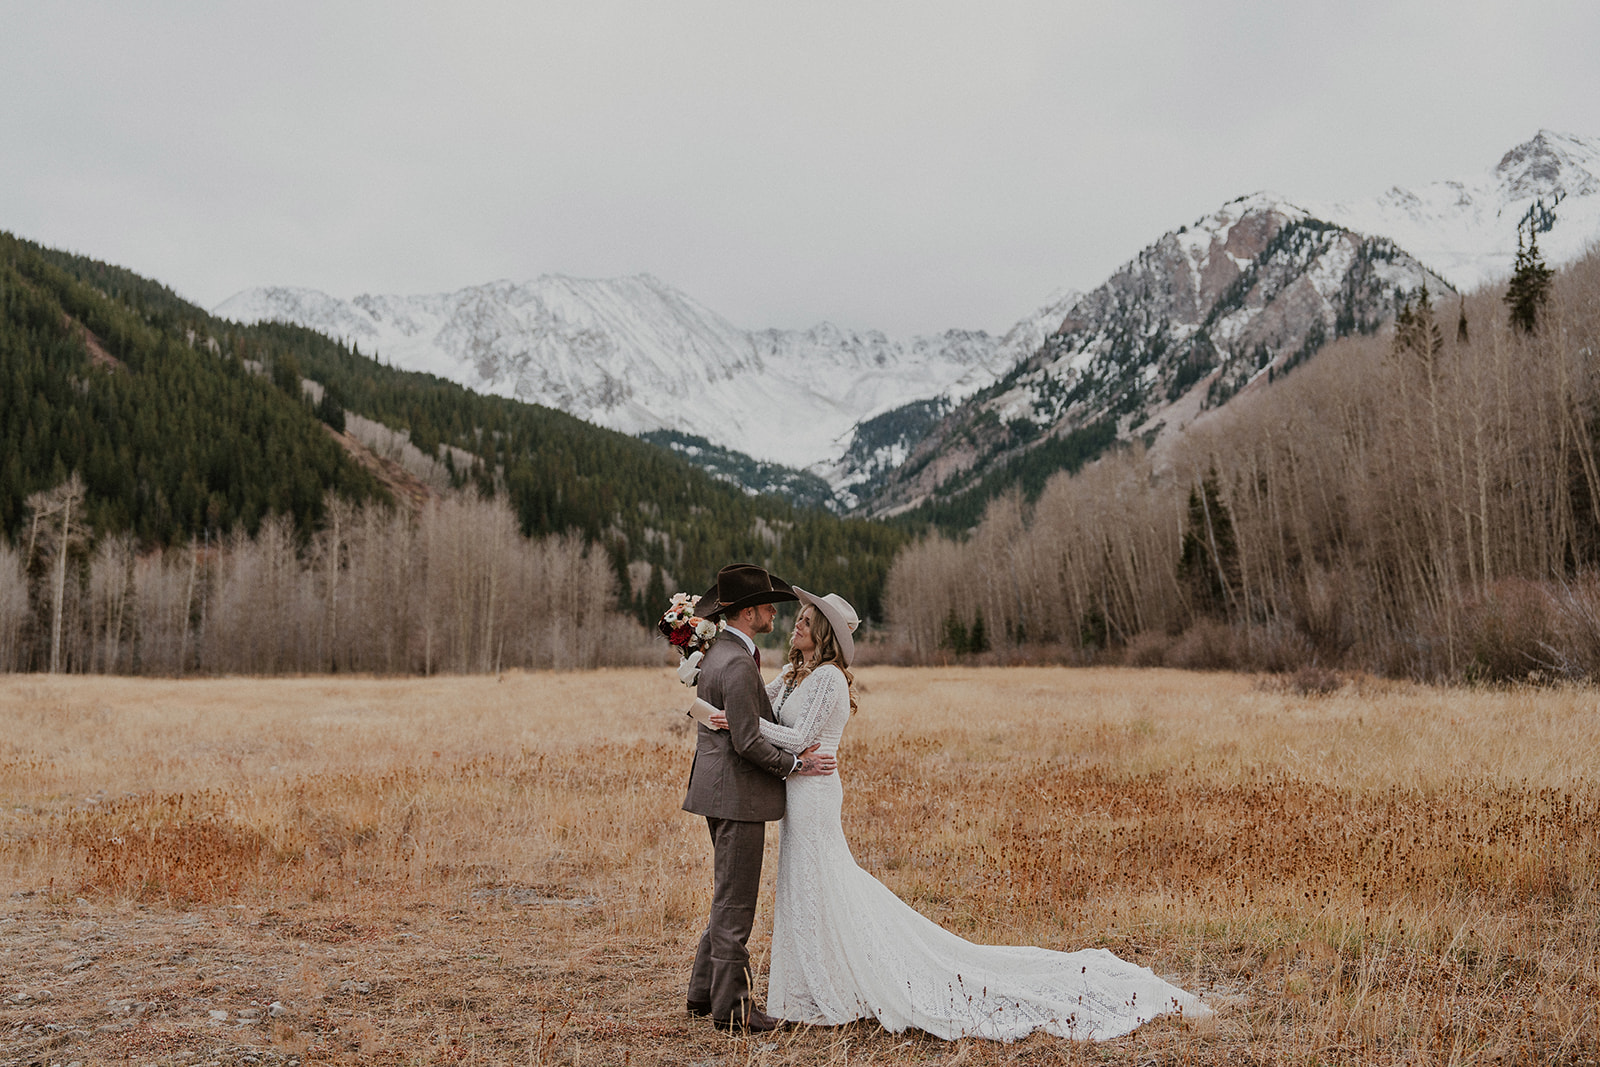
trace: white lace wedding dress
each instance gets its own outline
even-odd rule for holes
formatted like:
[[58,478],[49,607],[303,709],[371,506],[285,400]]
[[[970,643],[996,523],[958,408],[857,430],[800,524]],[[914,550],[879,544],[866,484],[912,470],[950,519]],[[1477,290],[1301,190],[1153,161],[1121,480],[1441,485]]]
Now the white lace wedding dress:
[[[842,780],[839,776],[791,776],[787,782],[787,813],[781,823],[767,1011],[779,1018],[831,1026],[870,1016],[894,1033],[912,1026],[947,1040],[969,1036],[1012,1041],[1038,1029],[1069,1038],[1102,1040],[1129,1032],[1155,1016],[1178,1011],[1193,1018],[1210,1013],[1197,997],[1102,949],[1063,952],[1034,947],[983,946],[970,943],[922,916],[854,862],[841,826]],[[850,714],[845,678],[837,668],[827,664],[811,672],[792,692],[784,692],[789,668],[767,689],[782,724],[760,723],[764,736],[794,753],[819,742],[823,752],[835,753]]]

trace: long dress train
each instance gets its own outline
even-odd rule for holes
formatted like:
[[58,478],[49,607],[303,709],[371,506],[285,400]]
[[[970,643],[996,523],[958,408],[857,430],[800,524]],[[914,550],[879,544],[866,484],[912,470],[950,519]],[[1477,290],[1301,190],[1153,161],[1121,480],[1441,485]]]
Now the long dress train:
[[[792,776],[787,781],[787,812],[781,824],[767,1009],[774,1016],[801,1022],[835,1025],[870,1016],[895,1033],[912,1026],[945,1039],[971,1036],[1010,1041],[1039,1029],[1068,1038],[1102,1040],[1126,1033],[1158,1015],[1177,1012],[1194,1018],[1211,1012],[1196,996],[1103,949],[1064,952],[1035,947],[984,946],[969,942],[922,916],[855,863],[842,829],[843,784],[838,774],[818,777]],[[842,671],[824,664],[790,689],[787,670],[767,688],[781,723],[762,722],[763,733],[777,745],[798,752],[818,742],[824,752],[835,753],[849,717],[848,691]]]

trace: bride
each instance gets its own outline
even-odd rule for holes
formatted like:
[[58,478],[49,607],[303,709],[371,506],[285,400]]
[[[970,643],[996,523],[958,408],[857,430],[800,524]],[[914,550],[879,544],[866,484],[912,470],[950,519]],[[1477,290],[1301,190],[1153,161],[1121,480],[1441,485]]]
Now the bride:
[[[892,1033],[915,1027],[947,1040],[969,1036],[1011,1041],[1038,1029],[1068,1038],[1101,1040],[1124,1034],[1158,1015],[1175,1012],[1194,1017],[1210,1013],[1197,997],[1102,949],[1063,952],[1033,947],[984,946],[970,943],[922,916],[854,862],[842,829],[842,775],[787,778],[786,814],[781,823],[767,1012],[792,1021],[833,1026],[872,1015]],[[793,629],[788,664],[766,690],[781,723],[759,723],[768,741],[796,753],[818,743],[822,752],[834,755],[855,704],[850,666],[858,616],[838,594],[817,597],[794,586],[802,607]],[[712,726],[726,726],[714,715]]]

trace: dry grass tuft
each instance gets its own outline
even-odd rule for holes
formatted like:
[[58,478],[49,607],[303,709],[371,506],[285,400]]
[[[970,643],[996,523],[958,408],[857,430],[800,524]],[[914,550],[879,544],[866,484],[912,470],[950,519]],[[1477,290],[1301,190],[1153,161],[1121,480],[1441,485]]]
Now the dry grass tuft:
[[[308,679],[167,682],[100,678],[0,678],[0,1062],[638,1063],[1593,1063],[1600,1052],[1600,728],[1592,689],[1448,690],[1342,676],[1266,679],[1162,670],[861,669],[862,708],[845,740],[846,824],[858,861],[930,917],[977,941],[1110,948],[1210,997],[1219,1014],[1200,1023],[1165,1020],[1102,1047],[1037,1037],[1009,1046],[887,1034],[873,1024],[731,1041],[681,1011],[687,968],[709,899],[709,855],[703,823],[678,810],[690,756],[681,689],[666,669],[404,680]],[[752,941],[762,971],[769,926]]]

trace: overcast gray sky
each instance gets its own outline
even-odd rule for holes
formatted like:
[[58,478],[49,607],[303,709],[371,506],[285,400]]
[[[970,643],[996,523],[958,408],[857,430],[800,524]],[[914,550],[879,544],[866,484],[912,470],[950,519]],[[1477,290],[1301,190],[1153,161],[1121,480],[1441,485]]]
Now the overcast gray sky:
[[598,278],[650,271],[744,327],[804,327],[823,320],[903,334],[959,326],[1001,331],[1062,287],[1090,288],[1155,237],[1241,194],[1264,188],[1307,199],[1351,198],[1482,170],[1542,127],[1600,137],[1600,2],[1543,2],[1135,3],[584,0],[580,3],[0,3],[0,229],[130,267],[209,307],[249,285],[308,285],[336,294],[432,292],[553,272]]

